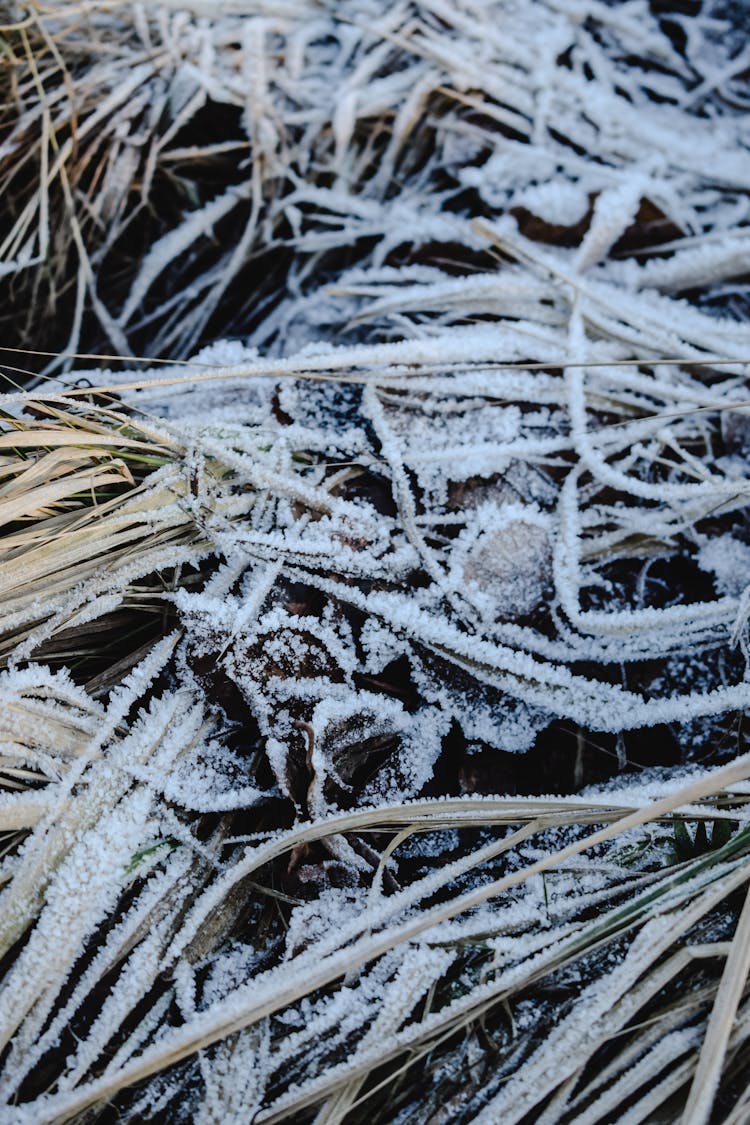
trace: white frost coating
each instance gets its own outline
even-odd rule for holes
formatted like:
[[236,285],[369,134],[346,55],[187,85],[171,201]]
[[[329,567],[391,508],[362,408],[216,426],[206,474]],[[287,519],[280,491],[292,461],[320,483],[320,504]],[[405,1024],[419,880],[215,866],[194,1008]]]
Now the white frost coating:
[[[591,732],[688,723],[750,705],[746,668],[750,581],[747,379],[750,337],[744,310],[750,160],[739,66],[707,9],[682,21],[686,42],[680,54],[643,1],[549,0],[392,5],[356,0],[342,13],[304,0],[136,6],[138,67],[96,62],[103,98],[77,131],[123,145],[90,203],[94,225],[148,199],[147,183],[208,97],[243,123],[235,185],[177,210],[102,326],[150,337],[153,355],[187,355],[223,295],[254,309],[251,336],[202,349],[185,367],[84,374],[92,384],[109,383],[184,453],[183,464],[154,475],[168,502],[142,524],[161,539],[113,574],[104,558],[75,590],[63,588],[65,551],[41,598],[30,583],[4,625],[30,631],[0,679],[0,770],[34,790],[0,797],[2,827],[29,835],[0,865],[2,951],[25,942],[0,991],[0,1029],[11,1044],[2,1072],[2,1120],[37,1123],[78,1111],[125,1080],[144,1078],[133,1112],[156,1120],[176,1107],[197,1122],[304,1113],[318,1100],[327,1123],[343,1118],[388,1050],[396,1070],[435,1043],[467,1042],[440,1074],[472,1072],[471,1019],[510,997],[517,1037],[487,1079],[493,1101],[480,1121],[512,1120],[558,1094],[603,1035],[612,1051],[649,991],[641,985],[682,924],[723,903],[720,889],[744,874],[724,859],[689,886],[670,875],[670,827],[654,825],[460,913],[459,895],[553,853],[578,833],[576,806],[605,820],[707,776],[656,775],[560,800],[464,798],[442,801],[414,796],[473,785],[472,770],[520,754],[562,720]],[[65,673],[23,664],[36,648],[136,597],[143,574],[162,569],[182,576],[148,605],[176,613],[181,632],[161,643],[104,704],[96,702]],[[615,927],[624,904],[637,937],[623,956],[605,945],[552,1035],[532,983],[580,953],[595,921]],[[40,198],[2,236],[0,273],[21,281],[50,238]],[[693,1050],[696,1032],[677,1027],[630,1063],[655,1092],[678,1050]],[[263,306],[233,271],[277,252],[287,275]],[[68,1024],[78,1038],[44,1096],[23,1104],[28,1076],[58,1051]],[[590,1092],[590,1116],[617,1113],[618,1081]],[[689,804],[683,815],[747,822],[744,810]],[[177,302],[161,290],[187,260],[192,274]],[[192,1052],[176,1075],[155,1075],[169,1049]],[[88,5],[87,19],[127,22],[130,11]],[[236,219],[245,229],[229,249],[210,236]],[[642,929],[650,894],[672,912]],[[14,417],[32,395],[7,392],[0,403]],[[531,838],[518,827],[545,815],[554,826]],[[164,129],[148,147],[141,131],[147,114]],[[81,266],[74,342],[90,276]],[[3,140],[3,158],[25,142],[21,129]],[[179,539],[186,522],[201,531],[198,546]],[[64,125],[67,93],[47,107]]]
[[549,519],[535,507],[511,504],[499,509],[486,502],[477,509],[475,521],[467,523],[466,529],[459,537],[451,559],[451,579],[478,608],[483,619],[490,625],[495,619],[524,617],[540,607],[551,581],[551,552]]
[[641,200],[648,192],[649,185],[647,178],[636,172],[615,188],[606,189],[600,194],[595,203],[590,227],[582,241],[575,259],[575,269],[582,273],[605,257],[617,240],[634,220]]
[[151,801],[148,791],[144,789],[124,801],[119,809],[107,815],[75,846],[56,874],[47,891],[45,904],[34,930],[5,980],[0,995],[0,1037],[6,1042],[34,1002],[49,1011],[70,970],[72,960],[97,923],[112,909],[125,878],[126,866],[143,838],[145,821]]
[[569,182],[551,181],[528,187],[524,193],[524,206],[533,214],[538,216],[553,225],[574,226],[584,218],[590,207],[588,195],[580,185]]
[[736,597],[740,595],[750,583],[750,545],[729,534],[724,534],[708,541],[701,549],[698,556],[702,569],[712,573],[717,590],[720,594]]

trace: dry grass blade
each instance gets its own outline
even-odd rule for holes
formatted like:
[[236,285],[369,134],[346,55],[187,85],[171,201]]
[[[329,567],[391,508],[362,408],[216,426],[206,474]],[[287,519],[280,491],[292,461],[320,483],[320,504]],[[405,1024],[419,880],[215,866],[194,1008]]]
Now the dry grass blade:
[[684,1125],[702,1125],[709,1120],[727,1049],[735,1022],[740,1001],[746,989],[748,974],[750,970],[750,892],[748,892],[726,962],[720,985],[714,1003],[685,1109],[682,1118]]

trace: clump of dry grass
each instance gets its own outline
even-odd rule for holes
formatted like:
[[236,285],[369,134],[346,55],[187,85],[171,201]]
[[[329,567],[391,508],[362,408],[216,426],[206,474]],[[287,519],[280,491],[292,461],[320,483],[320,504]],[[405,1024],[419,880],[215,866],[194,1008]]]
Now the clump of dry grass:
[[3,534],[0,561],[3,624],[2,659],[17,662],[70,631],[85,646],[86,624],[128,605],[144,604],[164,590],[164,580],[138,585],[150,574],[199,562],[210,548],[195,507],[188,501],[190,486],[184,448],[120,409],[82,404],[79,408],[55,397],[26,401],[23,417],[6,416],[0,441],[0,524]]
[[[192,849],[153,836],[156,821],[179,824],[154,788],[159,768],[207,734],[183,689],[151,703],[148,741],[143,718],[126,734],[115,736],[114,723],[134,697],[128,680],[116,704],[102,715],[75,774],[77,798],[65,801],[69,781],[49,783],[46,814],[12,872],[13,919],[39,917],[5,984],[12,1008],[0,1008],[4,1036],[14,1035],[3,1078],[4,1095],[14,1100],[41,1061],[63,1063],[55,1046],[67,1020],[77,1028],[75,1049],[60,1075],[58,1092],[15,1110],[19,1120],[65,1121],[114,1097],[127,1116],[203,1120],[218,1112],[281,1122],[319,1103],[321,1121],[357,1120],[408,1112],[424,1120],[444,1112],[521,1122],[530,1112],[548,1121],[645,1120],[699,1071],[732,1086],[746,1056],[745,912],[734,936],[724,909],[748,879],[746,808],[746,759],[647,802],[634,790],[593,798],[448,800],[356,811],[238,847],[224,821]],[[282,935],[265,907],[288,857],[321,841],[335,854],[362,834],[389,844],[382,857],[400,877],[405,844],[426,834],[449,845],[444,858],[434,844],[428,865],[387,895],[376,883],[344,926],[321,929],[311,902],[287,937],[287,954],[245,985],[239,983],[244,946],[225,942],[240,918],[253,919],[253,946],[277,947]],[[78,956],[64,999],[55,1004],[78,939],[92,926],[97,894],[101,910],[121,903],[104,945]],[[669,822],[676,815],[698,825],[713,822],[713,847],[700,854],[674,853]],[[687,1120],[705,1120],[706,1086],[690,1098]],[[138,673],[141,688],[167,654],[162,645]],[[133,770],[149,791],[147,819],[132,820],[145,786],[132,787]],[[92,867],[107,855],[106,880],[95,879]],[[86,872],[88,883],[76,889],[70,878]],[[164,1072],[140,1093],[135,1084]],[[452,836],[466,841],[458,852],[449,844]],[[94,1001],[106,981],[106,1001]]]
[[[27,349],[184,355],[220,329],[246,338],[205,351],[182,370],[103,372],[5,394],[0,403],[0,956],[0,1099],[9,1122],[89,1120],[392,1122],[535,1122],[744,1121],[748,1112],[748,759],[737,714],[747,706],[746,457],[746,191],[743,66],[702,17],[664,27],[640,5],[529,4],[358,3],[345,10],[245,2],[210,11],[196,1],[186,9],[96,3],[17,6],[1,29],[0,279],[19,367]],[[682,769],[620,775],[655,725],[689,761]],[[496,796],[498,788],[581,790],[603,751],[610,781],[567,796]],[[576,733],[569,782],[550,768],[565,729]]]
[[[748,877],[747,759],[670,781],[663,776],[566,798],[456,797],[409,802],[381,799],[347,811],[330,783],[364,735],[300,723],[309,745],[304,797],[290,765],[277,776],[298,806],[298,823],[283,825],[261,735],[248,754],[249,728],[232,725],[234,702],[221,675],[261,698],[275,681],[288,706],[295,696],[267,630],[261,674],[246,675],[255,645],[250,609],[276,600],[277,633],[292,651],[315,625],[305,606],[296,639],[278,608],[284,572],[329,584],[335,564],[353,602],[383,552],[366,502],[343,499],[338,490],[362,470],[327,466],[315,428],[295,433],[302,458],[276,423],[204,417],[199,398],[193,417],[158,421],[150,411],[182,376],[150,376],[45,397],[33,391],[6,395],[2,467],[7,518],[2,545],[9,601],[2,694],[3,951],[8,966],[0,995],[0,1036],[7,1049],[0,1090],[19,1121],[76,1120],[112,1104],[129,1119],[288,1120],[316,1113],[321,1121],[478,1119],[566,1121],[647,1120],[660,1105],[687,1105],[688,1120],[706,1121],[706,1093],[718,1084],[728,1120],[742,1120],[746,1047],[746,910],[733,926]],[[103,659],[118,627],[89,631],[115,611],[136,614],[150,602],[179,607],[161,626],[182,628],[113,666],[85,689],[63,671],[28,662],[58,648],[61,632]],[[416,617],[408,624],[423,645],[485,680],[491,674],[478,655],[452,651]],[[378,371],[369,358],[366,380],[390,395],[393,379],[439,378],[429,371]],[[351,356],[330,354],[305,361],[336,380],[336,362],[351,377]],[[275,402],[279,364],[260,364],[257,393]],[[236,395],[244,377],[236,368],[190,376],[210,386],[220,373]],[[110,397],[129,382],[146,384],[134,408]],[[244,580],[243,623],[221,601]],[[29,598],[38,574],[56,586],[54,599]],[[515,680],[518,692],[548,692],[527,669]],[[309,699],[314,682],[302,659],[300,699]],[[289,368],[310,391],[313,385],[301,359]],[[373,609],[387,609],[386,589],[370,591]],[[326,697],[338,691],[335,676],[319,685]],[[320,569],[321,536],[327,535],[327,569]]]
[[[711,167],[718,215],[731,221],[735,186],[746,178],[735,111],[743,102],[741,59],[723,59],[731,41],[727,30],[720,48],[710,22],[687,21],[681,50],[679,26],[655,19],[599,7],[582,24],[574,4],[499,11],[489,25],[483,5],[454,11],[437,2],[385,11],[373,0],[360,0],[347,12],[323,11],[312,0],[270,7],[247,0],[206,19],[203,5],[43,4],[10,4],[0,35],[0,196],[2,200],[0,293],[9,347],[185,357],[203,340],[252,332],[289,352],[310,335],[310,315],[319,336],[339,308],[331,293],[303,317],[282,298],[317,290],[323,278],[341,282],[348,293],[356,279],[340,277],[347,266],[432,268],[454,276],[494,267],[483,240],[470,230],[471,220],[512,213],[536,241],[581,244],[594,202],[634,167],[645,177],[630,201],[623,195],[624,225],[609,242],[623,241],[627,257],[687,237],[684,284],[742,275],[744,252],[703,231],[704,172]],[[649,145],[665,164],[644,162],[641,104],[651,95]],[[600,231],[587,242],[580,266],[596,265],[608,237]],[[349,322],[361,338],[372,335],[366,319]],[[678,117],[690,116],[689,141],[680,134]],[[555,106],[548,113],[546,90],[555,89]],[[596,64],[604,56],[612,65],[608,73]]]

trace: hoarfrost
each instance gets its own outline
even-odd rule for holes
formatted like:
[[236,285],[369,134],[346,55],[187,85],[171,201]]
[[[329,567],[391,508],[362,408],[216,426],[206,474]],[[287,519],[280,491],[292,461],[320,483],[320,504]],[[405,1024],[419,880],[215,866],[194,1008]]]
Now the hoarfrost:
[[[640,981],[669,949],[678,922],[686,934],[742,877],[732,856],[714,855],[692,884],[664,869],[668,829],[632,829],[613,850],[520,878],[582,833],[575,811],[609,820],[711,778],[697,768],[561,798],[432,797],[461,787],[461,762],[530,750],[543,729],[622,732],[676,723],[705,739],[750,703],[744,660],[749,606],[747,365],[750,331],[736,311],[746,299],[748,153],[743,42],[716,22],[726,4],[684,19],[681,51],[641,0],[396,6],[358,0],[344,16],[300,0],[269,14],[241,5],[133,12],[140,64],[106,78],[101,104],[61,141],[60,166],[87,135],[116,126],[129,146],[115,173],[103,167],[102,216],[122,213],[145,145],[129,128],[159,92],[157,163],[208,99],[239,114],[248,135],[234,185],[178,213],[123,290],[116,314],[94,304],[101,326],[123,350],[153,323],[153,354],[189,354],[225,293],[246,286],[246,265],[271,249],[289,267],[282,291],[263,294],[246,337],[204,347],[181,369],[76,373],[115,392],[178,452],[148,483],[167,498],[138,528],[156,540],[114,574],[104,556],[74,590],[44,568],[24,574],[5,619],[7,669],[0,674],[0,765],[21,792],[0,799],[0,820],[19,846],[2,864],[2,954],[24,940],[0,991],[5,1117],[18,1122],[71,1117],[143,1080],[132,1113],[243,1121],[324,1105],[322,1120],[342,1120],[374,1067],[444,1045],[462,1029],[601,941],[602,959],[544,1043],[544,1005],[522,1001],[487,1088],[458,1108],[479,1121],[516,1120],[562,1090],[600,1042],[614,1043],[648,998]],[[174,575],[148,606],[175,614],[180,624],[100,703],[66,673],[27,663],[36,650],[135,601],[143,577],[161,569]],[[20,275],[49,248],[41,199],[13,221],[0,273]],[[678,1027],[634,1064],[650,1084],[696,1036]],[[24,1104],[25,1078],[57,1052],[67,1023],[78,1038],[38,1099]],[[184,259],[193,271],[178,308],[158,295],[167,272]],[[745,822],[745,809],[706,806],[704,792],[683,815]],[[242,215],[246,225],[228,254],[211,235],[222,221]],[[34,394],[7,393],[1,407],[14,420]],[[641,931],[617,953],[601,935]],[[616,1081],[588,1105],[608,1114]],[[644,902],[669,906],[647,925]],[[3,140],[3,153],[24,142],[23,129]],[[92,6],[91,19],[128,19]],[[164,1062],[186,1069],[155,1079]],[[550,826],[530,845],[533,822]]]
[[750,545],[729,534],[724,534],[710,540],[702,546],[698,554],[698,560],[702,568],[713,573],[716,587],[719,594],[737,597],[750,585]]

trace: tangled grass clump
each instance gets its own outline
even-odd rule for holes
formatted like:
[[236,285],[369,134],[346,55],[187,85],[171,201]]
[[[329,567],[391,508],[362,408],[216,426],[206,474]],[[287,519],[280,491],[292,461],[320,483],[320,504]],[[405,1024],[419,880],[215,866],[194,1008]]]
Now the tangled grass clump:
[[637,0],[377,4],[132,4],[15,4],[0,28],[0,288],[9,387],[0,399],[0,1117],[15,1122],[110,1120],[440,1124],[648,1122],[661,1118],[739,1123],[747,1119],[750,943],[747,708],[750,535],[748,520],[747,65],[724,5],[672,17]]

